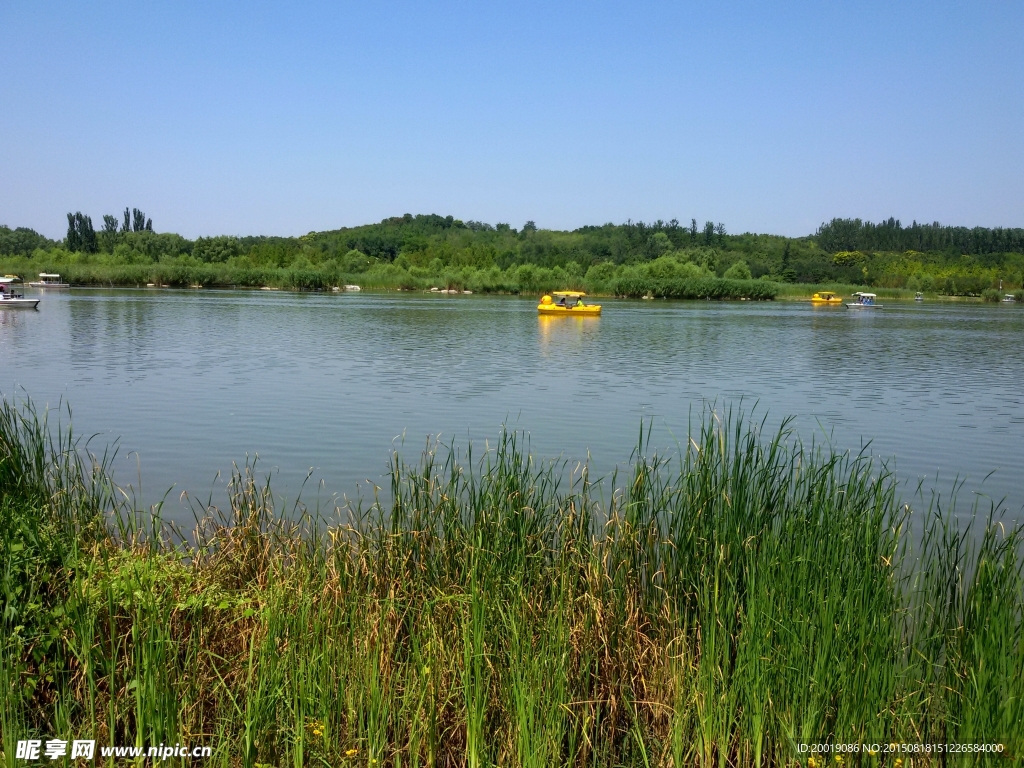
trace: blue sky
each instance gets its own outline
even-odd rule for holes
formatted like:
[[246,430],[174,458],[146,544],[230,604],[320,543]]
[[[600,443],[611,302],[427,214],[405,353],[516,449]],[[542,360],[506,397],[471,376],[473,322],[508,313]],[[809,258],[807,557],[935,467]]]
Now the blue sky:
[[152,217],[156,230],[187,234],[296,234],[359,224],[409,212],[562,229],[609,221],[671,219],[724,222],[729,230],[802,235],[833,216],[994,226],[1024,226],[1024,4],[1017,2],[949,3],[599,3],[280,3],[266,2],[60,3],[2,0],[0,21],[0,222],[62,237],[68,211],[82,210],[94,219],[136,205]]

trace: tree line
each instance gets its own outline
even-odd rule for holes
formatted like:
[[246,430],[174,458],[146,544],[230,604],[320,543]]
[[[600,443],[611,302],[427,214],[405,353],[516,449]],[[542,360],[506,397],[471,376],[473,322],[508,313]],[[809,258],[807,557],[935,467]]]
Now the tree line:
[[98,253],[101,249],[101,242],[107,251],[117,244],[119,233],[136,232],[153,232],[152,219],[147,218],[143,212],[137,208],[130,209],[126,207],[123,213],[123,219],[119,226],[117,217],[110,215],[103,215],[103,229],[99,236],[95,233],[91,217],[78,212],[74,213],[67,213],[68,227],[65,244],[68,251],[84,253]]
[[29,229],[0,227],[0,257],[32,258],[36,263],[122,266],[172,263],[221,265],[242,269],[326,270],[352,275],[387,266],[408,274],[437,275],[453,270],[509,270],[524,265],[586,275],[594,266],[628,267],[658,263],[693,264],[721,278],[735,266],[739,274],[782,283],[837,283],[930,290],[955,294],[975,294],[1003,283],[1016,287],[1024,280],[1024,230],[1004,228],[986,229],[914,224],[905,228],[895,218],[875,224],[855,219],[834,219],[809,236],[794,238],[752,233],[730,234],[722,223],[677,220],[590,225],[570,231],[546,230],[529,220],[519,228],[432,214],[391,217],[376,223],[292,237],[262,236],[218,236],[190,240],[174,233],[158,233],[142,210],[126,208],[121,217],[104,216],[102,228],[95,232],[91,218],[79,212],[68,214],[68,233],[63,241],[52,241]]
[[822,250],[831,252],[854,251],[900,251],[945,252],[975,255],[997,253],[1024,252],[1024,228],[997,228],[944,226],[936,222],[924,225],[915,221],[908,227],[903,227],[895,217],[876,223],[854,219],[836,219],[821,225],[814,236]]

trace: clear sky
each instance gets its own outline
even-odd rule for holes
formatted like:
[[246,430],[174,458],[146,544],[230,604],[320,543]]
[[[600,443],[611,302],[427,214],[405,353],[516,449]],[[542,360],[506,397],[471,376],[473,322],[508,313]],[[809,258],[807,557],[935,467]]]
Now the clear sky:
[[67,211],[81,210],[94,218],[132,206],[145,210],[158,230],[186,234],[297,234],[370,222],[410,212],[560,229],[610,221],[671,219],[725,222],[729,232],[754,231],[802,236],[832,217],[895,218],[975,226],[1024,226],[1024,2],[620,2],[90,2],[0,1],[0,224],[32,227],[54,238],[64,235]]

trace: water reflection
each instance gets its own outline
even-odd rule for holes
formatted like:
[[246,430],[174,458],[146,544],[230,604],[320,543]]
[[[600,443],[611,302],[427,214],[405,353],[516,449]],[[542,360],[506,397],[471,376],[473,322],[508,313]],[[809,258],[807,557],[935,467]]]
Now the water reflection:
[[560,316],[537,314],[538,334],[541,355],[546,359],[555,354],[564,354],[571,350],[580,351],[586,342],[592,339],[596,340],[600,330],[600,316]]

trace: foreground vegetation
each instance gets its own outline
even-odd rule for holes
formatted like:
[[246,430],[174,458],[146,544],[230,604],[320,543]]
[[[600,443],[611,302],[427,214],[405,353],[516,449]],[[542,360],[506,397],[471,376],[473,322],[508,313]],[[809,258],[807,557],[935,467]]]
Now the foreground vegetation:
[[[914,514],[896,499],[893,477],[867,459],[801,446],[785,428],[772,436],[739,416],[709,417],[694,430],[684,453],[670,463],[639,448],[623,481],[595,485],[584,468],[539,462],[509,433],[482,457],[431,448],[412,466],[393,456],[389,504],[353,505],[344,524],[327,525],[314,514],[286,517],[249,465],[234,474],[227,511],[198,507],[200,522],[189,543],[123,502],[104,470],[105,460],[85,456],[66,429],[48,430],[32,410],[5,402],[0,410],[0,560],[3,578],[0,647],[0,719],[6,763],[14,767],[14,743],[29,735],[99,739],[101,744],[209,744],[219,763],[235,765],[657,766],[794,765],[799,743],[1002,743],[1009,760],[1022,756],[1024,711],[1022,532],[989,517],[968,533],[935,505]],[[896,765],[894,754],[846,758],[864,765]],[[941,763],[917,754],[913,765]]]
[[[267,286],[314,290],[349,282],[384,288],[451,288],[481,291],[534,293],[541,290],[576,288],[611,295],[657,295],[699,298],[763,298],[785,284],[840,284],[956,296],[973,296],[1024,289],[1024,229],[946,227],[936,224],[903,226],[895,219],[876,224],[854,220],[832,220],[810,236],[794,238],[750,233],[730,235],[723,224],[683,225],[676,221],[581,227],[571,232],[542,230],[529,221],[520,229],[432,215],[394,217],[375,224],[291,237],[201,237],[193,241],[172,233],[158,233],[143,211],[125,209],[122,216],[105,215],[102,229],[95,232],[90,216],[68,214],[68,233],[62,241],[52,241],[29,229],[0,226],[0,271],[25,275],[55,270],[81,285]],[[760,282],[738,286],[707,282],[720,280]]]

